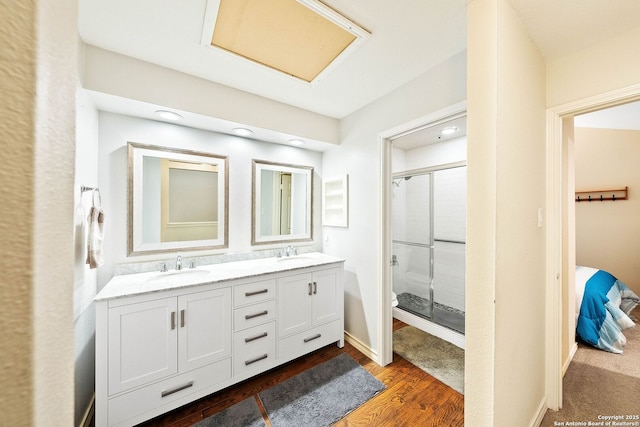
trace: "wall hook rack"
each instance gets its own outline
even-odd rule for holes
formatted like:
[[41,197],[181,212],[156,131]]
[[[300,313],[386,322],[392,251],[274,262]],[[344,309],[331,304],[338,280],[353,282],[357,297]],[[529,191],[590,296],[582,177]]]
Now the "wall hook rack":
[[628,196],[628,187],[625,186],[623,189],[601,190],[584,191],[580,191],[575,193],[575,198],[576,202],[580,202],[585,201],[589,202],[594,201],[610,201],[627,200]]

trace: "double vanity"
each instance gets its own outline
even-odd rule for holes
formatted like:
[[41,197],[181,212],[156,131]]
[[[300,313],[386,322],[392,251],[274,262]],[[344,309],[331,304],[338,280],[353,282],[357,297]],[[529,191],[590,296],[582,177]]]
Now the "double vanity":
[[233,262],[176,270],[115,276],[96,296],[96,426],[129,426],[149,419],[263,372],[329,344],[344,345],[343,292],[343,259],[319,253],[304,254]]

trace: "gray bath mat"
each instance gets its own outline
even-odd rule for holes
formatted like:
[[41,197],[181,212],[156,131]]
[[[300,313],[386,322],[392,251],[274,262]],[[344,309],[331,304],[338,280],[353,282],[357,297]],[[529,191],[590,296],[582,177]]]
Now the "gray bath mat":
[[293,377],[258,394],[273,427],[290,427],[294,426],[315,427],[329,426],[342,418],[384,389],[385,385],[374,377],[347,354],[342,354],[334,358]]
[[258,406],[254,396],[252,396],[244,400],[191,426],[194,427],[266,427],[261,411]]
[[464,350],[448,342],[412,326],[405,326],[393,332],[393,348],[394,352],[460,393],[464,395]]

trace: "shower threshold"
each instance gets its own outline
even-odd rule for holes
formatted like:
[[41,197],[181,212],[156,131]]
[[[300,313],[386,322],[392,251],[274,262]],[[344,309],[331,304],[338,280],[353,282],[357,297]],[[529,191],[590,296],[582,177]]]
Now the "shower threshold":
[[430,312],[431,305],[429,300],[410,293],[402,293],[397,296],[398,304],[397,308],[401,309],[440,325],[446,327],[462,334],[465,334],[465,312],[445,305],[437,302],[433,303],[433,317]]

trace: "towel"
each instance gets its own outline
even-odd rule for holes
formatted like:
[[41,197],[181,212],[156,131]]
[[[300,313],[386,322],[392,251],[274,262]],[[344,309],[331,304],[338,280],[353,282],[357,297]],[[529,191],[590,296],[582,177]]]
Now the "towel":
[[94,190],[93,205],[88,216],[88,233],[87,256],[86,264],[89,264],[90,268],[93,269],[103,265],[104,263],[103,247],[104,229],[104,213],[101,207],[95,203],[95,192]]
[[87,234],[86,230],[87,226],[87,215],[82,203],[82,201],[76,206],[74,220],[74,269],[75,289],[82,287],[85,281],[85,268],[87,256]]

